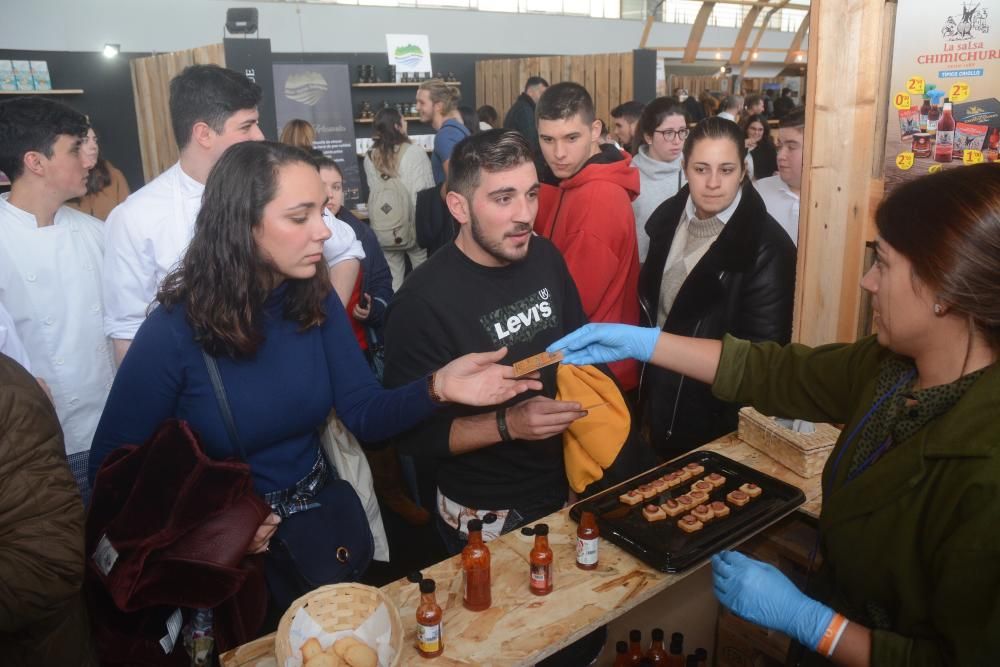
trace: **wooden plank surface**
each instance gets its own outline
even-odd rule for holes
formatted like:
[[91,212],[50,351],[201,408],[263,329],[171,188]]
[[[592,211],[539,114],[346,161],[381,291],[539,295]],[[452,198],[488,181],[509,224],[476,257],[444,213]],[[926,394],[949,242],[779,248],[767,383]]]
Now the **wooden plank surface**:
[[[667,574],[652,569],[607,540],[601,540],[599,567],[588,573],[575,568],[575,524],[564,509],[542,520],[550,526],[550,544],[554,553],[554,590],[549,596],[537,597],[528,591],[528,556],[533,540],[515,531],[490,542],[492,561],[492,607],[484,612],[469,612],[461,605],[463,581],[459,556],[451,558],[423,570],[424,575],[437,581],[437,598],[444,611],[444,653],[431,663],[416,653],[414,616],[419,597],[416,586],[402,579],[382,588],[398,607],[406,632],[400,666],[434,665],[452,667],[531,665],[647,600],[662,593],[698,568],[694,566],[682,574]],[[731,434],[700,448],[719,453],[803,489],[807,500],[799,511],[817,517],[821,506],[819,475],[806,480]],[[273,667],[273,634],[222,655],[221,667]]]
[[590,91],[594,99],[597,117],[602,119],[611,126],[610,110],[614,105],[610,104],[609,93],[609,81],[610,77],[609,66],[609,58],[607,54],[600,54],[595,57],[595,65],[594,70],[595,80],[594,87]]
[[621,84],[623,75],[621,54],[610,54],[608,62],[609,77],[608,90],[609,103],[612,108],[626,101],[621,94]]

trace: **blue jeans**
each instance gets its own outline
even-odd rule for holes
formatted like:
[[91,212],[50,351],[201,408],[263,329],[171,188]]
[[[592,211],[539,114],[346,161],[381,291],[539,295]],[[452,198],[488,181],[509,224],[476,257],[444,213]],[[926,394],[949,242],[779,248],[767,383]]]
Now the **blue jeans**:
[[[510,508],[501,530],[501,534],[515,530],[526,524],[532,523],[550,514],[563,508],[567,501],[569,493],[565,490],[556,493],[550,492],[545,495],[528,501],[516,508]],[[436,527],[447,551],[451,555],[460,554],[467,542],[467,535],[452,527],[446,523],[437,510],[434,511]]]

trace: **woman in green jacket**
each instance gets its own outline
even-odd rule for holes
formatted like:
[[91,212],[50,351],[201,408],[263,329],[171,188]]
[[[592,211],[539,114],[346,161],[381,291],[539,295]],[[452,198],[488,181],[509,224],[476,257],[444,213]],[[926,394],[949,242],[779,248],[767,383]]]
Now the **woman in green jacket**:
[[811,348],[800,345],[753,344],[729,337],[722,341],[686,338],[626,325],[588,325],[548,348],[566,353],[565,363],[584,364],[636,358],[708,383],[720,399],[749,404],[769,415],[846,424],[823,473],[823,509],[819,524],[823,564],[809,598],[774,568],[733,551],[712,557],[715,591],[722,604],[748,620],[785,633],[814,651],[809,661],[842,665],[997,665],[1000,639],[1000,364],[996,364],[1000,347],[1000,168],[985,164],[942,172],[899,187],[882,203],[875,217],[878,230],[876,262],[860,283],[872,295],[877,334],[857,342]]

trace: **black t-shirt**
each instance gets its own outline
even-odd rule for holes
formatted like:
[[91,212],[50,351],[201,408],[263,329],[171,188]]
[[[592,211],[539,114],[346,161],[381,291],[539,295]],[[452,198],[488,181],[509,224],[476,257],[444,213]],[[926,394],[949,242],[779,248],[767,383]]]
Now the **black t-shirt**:
[[[587,322],[574,282],[559,251],[545,238],[532,237],[526,259],[501,268],[478,265],[462,253],[454,243],[445,246],[409,276],[389,306],[385,329],[385,385],[392,388],[426,375],[461,355],[507,347],[506,365],[543,351],[548,345]],[[567,487],[560,435],[541,441],[511,441],[452,456],[448,447],[452,420],[458,417],[493,412],[495,408],[450,407],[396,439],[400,451],[417,456],[438,456],[437,483],[443,495],[464,505],[480,509],[505,509],[518,507],[538,496],[549,496],[553,490]],[[555,398],[555,365],[542,370],[543,395]],[[513,399],[511,405],[537,394],[530,392]]]

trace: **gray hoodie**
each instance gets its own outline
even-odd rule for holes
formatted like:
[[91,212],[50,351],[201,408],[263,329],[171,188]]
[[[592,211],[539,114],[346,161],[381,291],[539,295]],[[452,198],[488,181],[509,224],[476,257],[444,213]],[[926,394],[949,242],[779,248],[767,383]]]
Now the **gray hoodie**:
[[637,237],[640,263],[644,262],[648,251],[649,238],[645,231],[645,224],[652,213],[663,202],[676,194],[685,183],[686,179],[681,168],[682,158],[678,158],[672,162],[663,162],[648,156],[648,146],[642,145],[630,164],[640,172],[640,194],[632,202],[637,229]]

